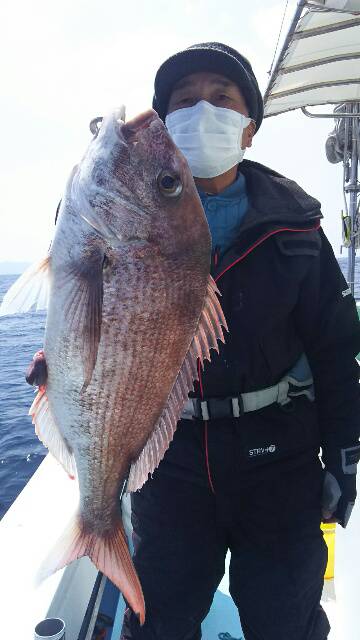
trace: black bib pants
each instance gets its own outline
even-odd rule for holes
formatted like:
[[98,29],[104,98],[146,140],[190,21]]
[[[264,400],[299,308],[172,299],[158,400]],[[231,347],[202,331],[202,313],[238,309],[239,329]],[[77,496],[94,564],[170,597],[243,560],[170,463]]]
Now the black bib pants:
[[328,552],[320,528],[323,472],[313,440],[313,404],[302,396],[284,410],[275,405],[238,418],[208,421],[184,420],[180,422],[173,441],[158,469],[139,492],[132,495],[133,538],[135,550],[134,561],[143,589],[146,607],[146,621],[142,628],[130,608],[126,611],[121,640],[200,640],[202,623],[210,608],[214,594],[224,574],[224,563],[227,550],[231,552],[230,575],[230,593],[238,609],[245,640],[326,640],[330,626],[320,603]]

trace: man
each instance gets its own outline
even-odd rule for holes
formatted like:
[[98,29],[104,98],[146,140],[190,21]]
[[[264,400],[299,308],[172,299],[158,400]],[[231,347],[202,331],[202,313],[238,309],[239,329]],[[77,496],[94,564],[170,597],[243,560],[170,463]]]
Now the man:
[[[236,51],[218,42],[191,46],[164,62],[156,74],[154,106],[190,165],[209,224],[213,240],[212,272],[221,293],[221,302],[229,327],[226,343],[205,367],[163,462],[141,490],[131,497],[135,553],[134,560],[143,588],[147,608],[145,625],[141,628],[135,615],[127,609],[122,634],[123,640],[198,640],[216,589],[224,573],[224,558],[230,548],[230,592],[238,609],[246,640],[326,640],[330,627],[320,603],[327,553],[320,529],[321,519],[347,524],[355,498],[356,463],[359,459],[359,374],[355,356],[360,350],[360,328],[354,303],[329,244],[320,227],[320,204],[293,182],[260,164],[242,159],[263,119],[263,103],[250,63]],[[319,460],[320,445],[325,470]]]

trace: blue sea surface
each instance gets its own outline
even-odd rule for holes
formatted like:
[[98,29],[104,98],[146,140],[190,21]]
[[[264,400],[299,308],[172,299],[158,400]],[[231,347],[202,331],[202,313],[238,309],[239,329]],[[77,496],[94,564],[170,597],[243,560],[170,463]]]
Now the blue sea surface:
[[[34,397],[34,390],[25,382],[25,373],[34,353],[42,347],[45,325],[45,313],[41,312],[0,317],[0,518],[3,516],[31,477],[47,452],[34,433],[34,427],[28,412]],[[18,276],[0,276],[0,302],[5,293]],[[356,261],[355,296],[360,299],[360,257]],[[346,278],[346,258],[340,258],[339,263]]]
[[[34,397],[34,389],[25,382],[25,373],[34,353],[43,346],[43,340],[45,324],[45,313],[39,312],[0,317],[0,519],[26,484],[44,457],[47,451],[35,435],[31,419],[28,412]],[[0,301],[12,283],[20,276],[0,276]]]

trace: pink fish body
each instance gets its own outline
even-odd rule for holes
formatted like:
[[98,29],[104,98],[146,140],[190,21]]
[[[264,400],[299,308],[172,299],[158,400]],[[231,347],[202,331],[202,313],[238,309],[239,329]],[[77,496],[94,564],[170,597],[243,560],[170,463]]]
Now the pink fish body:
[[[209,357],[209,348],[216,348],[225,322],[209,271],[211,245],[208,227],[189,168],[155,112],[150,110],[124,125],[115,112],[104,119],[99,133],[70,177],[62,203],[55,236],[47,259],[27,276],[30,282],[47,272],[49,281],[48,310],[44,348],[47,370],[47,383],[41,387],[30,411],[39,437],[70,474],[77,476],[80,492],[79,510],[44,565],[45,575],[86,554],[120,589],[143,623],[145,615],[145,606],[140,584],[131,560],[121,519],[119,495],[126,479],[128,491],[138,490],[158,465],[170,443],[185,401],[197,375],[197,362]],[[23,282],[4,302],[3,314],[27,284]]]

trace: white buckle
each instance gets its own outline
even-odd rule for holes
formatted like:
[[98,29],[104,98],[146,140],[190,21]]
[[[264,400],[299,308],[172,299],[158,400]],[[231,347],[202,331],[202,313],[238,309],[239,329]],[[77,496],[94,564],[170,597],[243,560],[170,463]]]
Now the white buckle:
[[281,405],[287,404],[290,400],[288,396],[289,386],[289,381],[287,377],[283,378],[278,384],[278,393],[276,402]]
[[207,401],[201,401],[200,404],[201,411],[202,417],[203,420],[206,421],[210,419],[209,411],[208,409],[208,405]]
[[232,397],[231,400],[232,404],[233,416],[236,417],[240,417],[240,408],[239,401],[238,397]]

